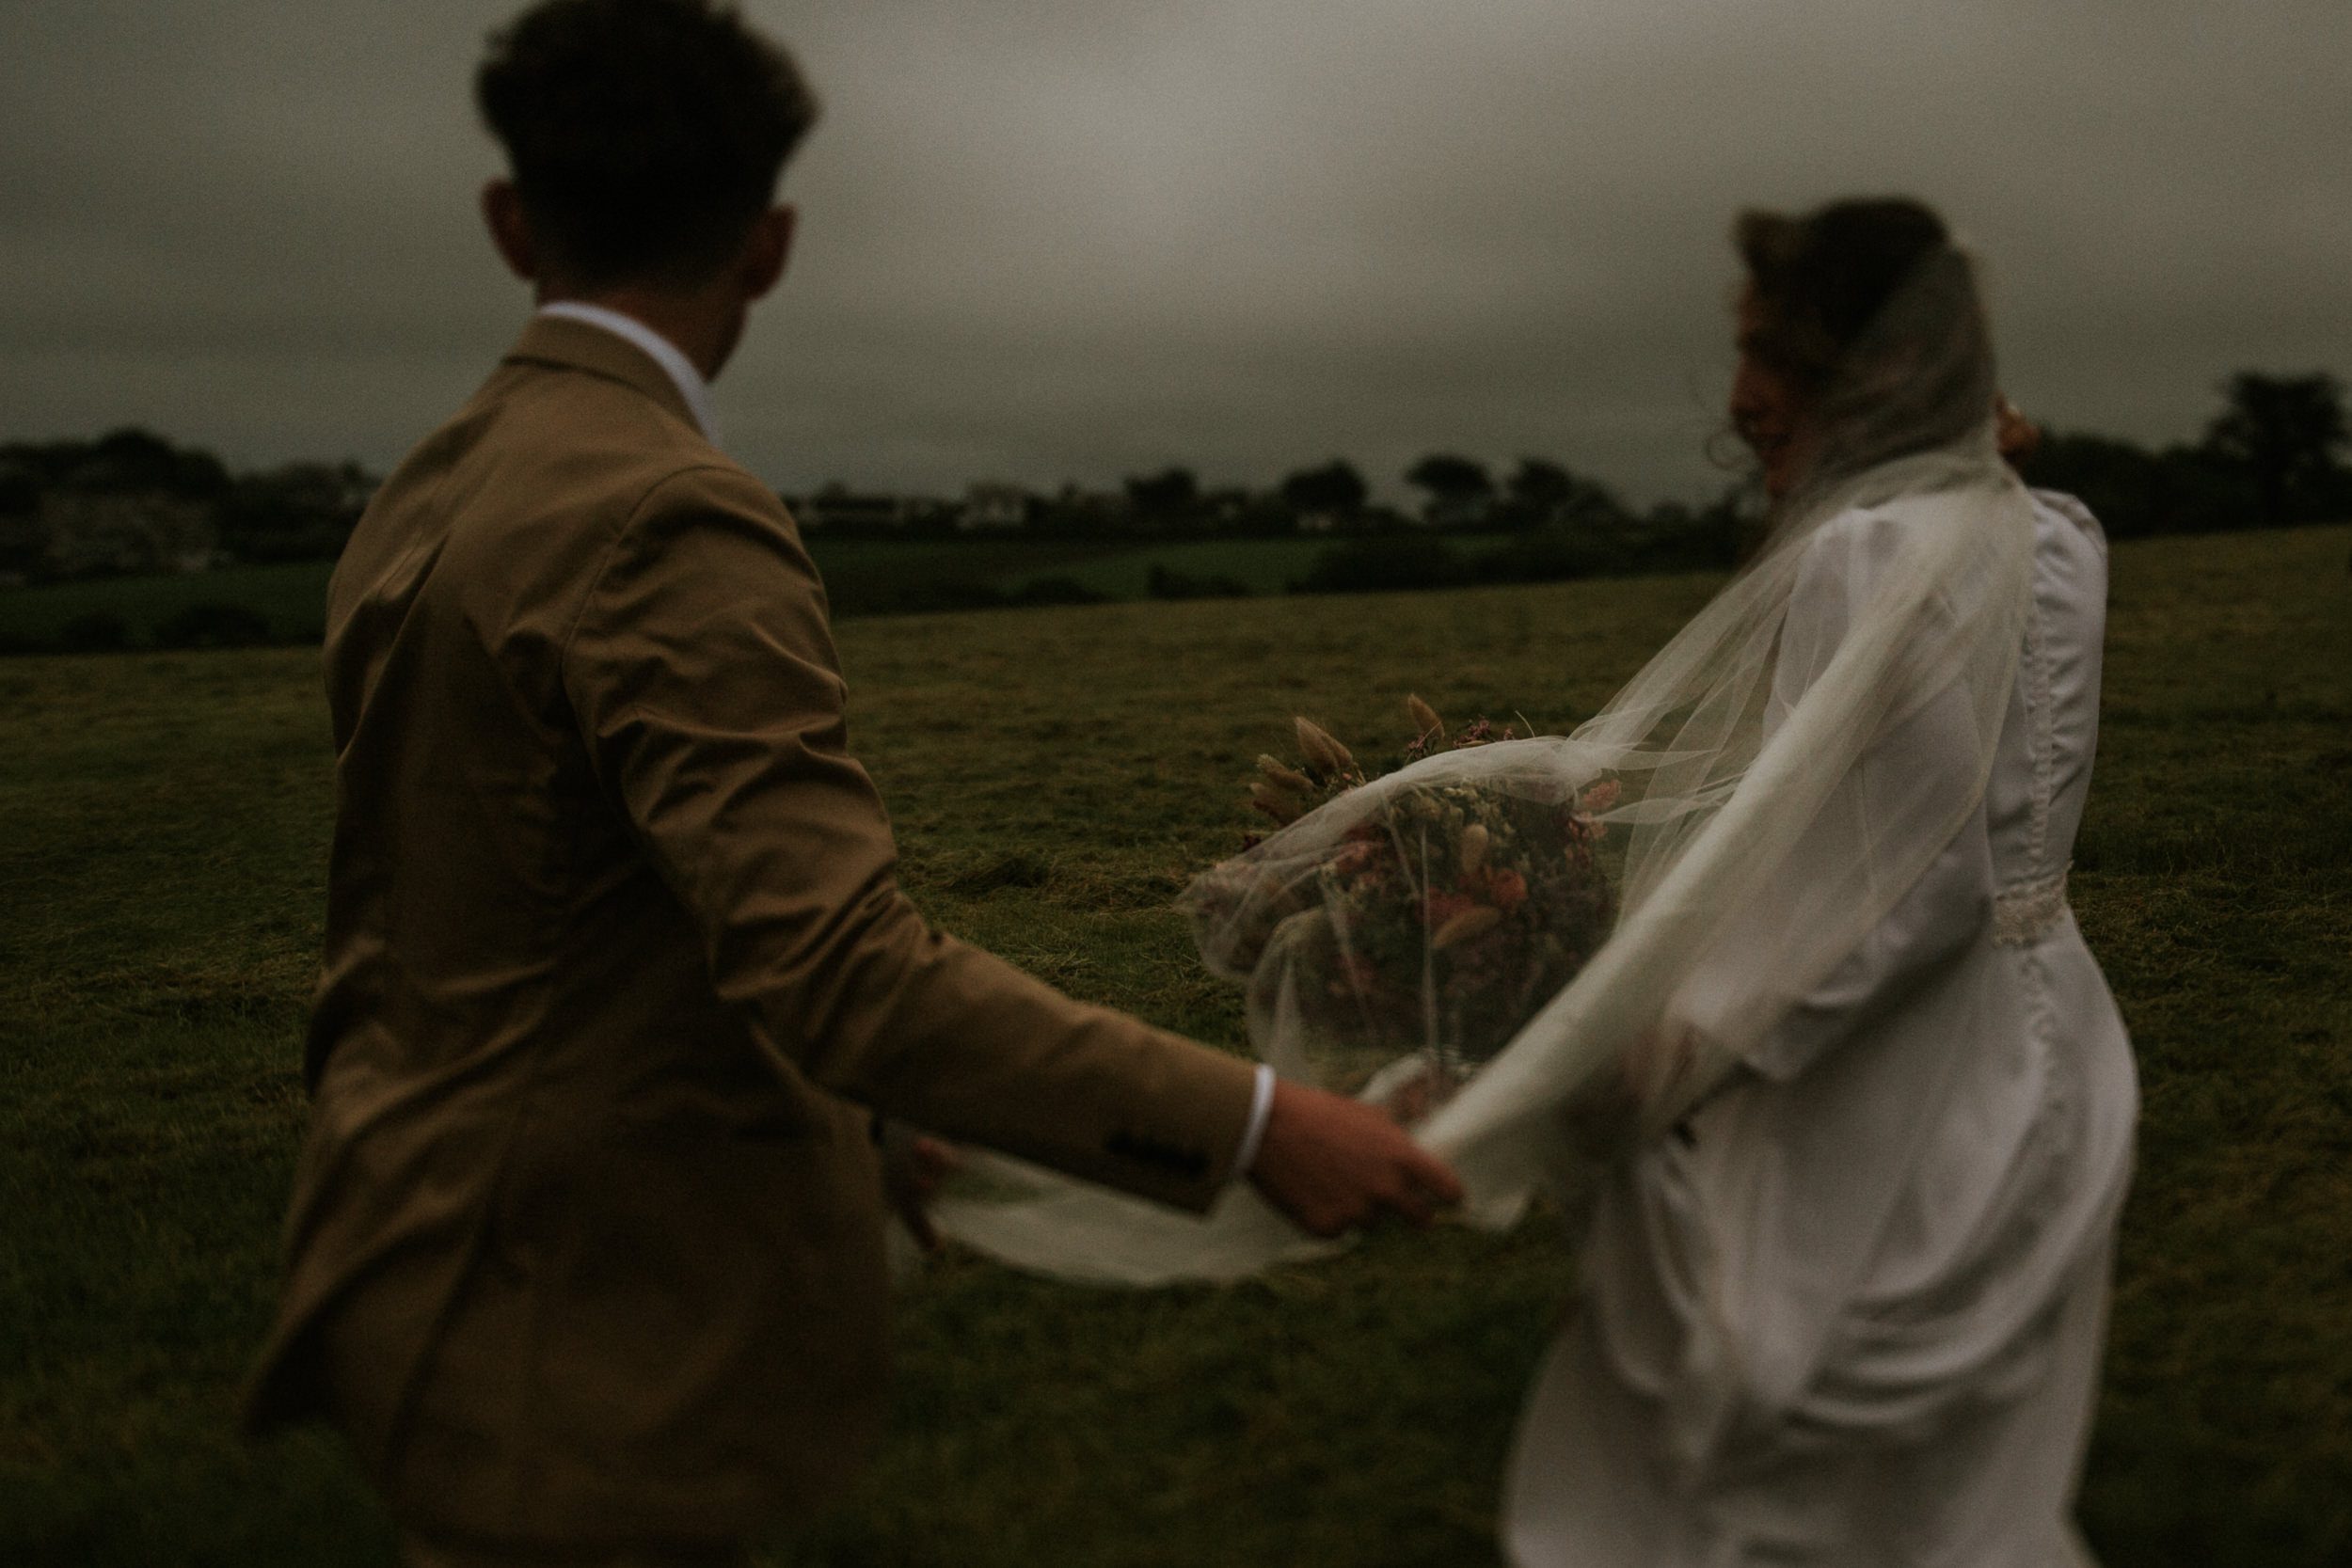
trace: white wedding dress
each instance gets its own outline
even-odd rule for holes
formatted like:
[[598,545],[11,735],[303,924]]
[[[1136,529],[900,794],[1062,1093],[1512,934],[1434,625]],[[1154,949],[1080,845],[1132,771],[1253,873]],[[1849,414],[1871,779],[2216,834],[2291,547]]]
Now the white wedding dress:
[[[1505,1227],[1546,1187],[1591,1221],[1574,1233],[1585,1294],[1533,1389],[1508,1481],[1503,1535],[1523,1568],[1727,1568],[1740,1564],[2038,1568],[2083,1560],[2068,1518],[2095,1388],[2113,1235],[2128,1175],[2137,1091],[2126,1034],[2065,902],[2064,873],[2087,793],[2096,724],[2106,560],[2095,523],[2065,497],[2028,497],[1999,457],[1991,416],[1997,381],[1972,261],[1948,245],[1917,260],[1808,400],[1816,450],[1754,557],[1631,680],[1571,735],[1450,747],[1335,796],[1196,881],[1185,896],[1205,963],[1246,987],[1251,1042],[1280,1072],[1379,1098],[1402,1082],[1439,1087],[1415,1134],[1463,1177],[1470,1222]],[[975,1159],[935,1210],[944,1230],[1010,1263],[1059,1277],[1132,1285],[1239,1277],[1327,1251],[1239,1183],[1199,1220],[998,1160]],[[1518,910],[1573,895],[1596,869],[1613,892],[1614,922],[1596,947],[1570,923],[1507,927]],[[1508,1029],[1460,1002],[1461,987],[1538,996],[1517,952],[1576,967]],[[1399,997],[1419,1002],[1422,1039],[1408,1051],[1394,1037]],[[1473,936],[1456,930],[1455,896],[1486,901]]]
[[[2106,553],[2095,521],[2069,497],[2035,495],[2032,610],[1983,800],[1958,837],[1836,970],[1744,1055],[1745,1067],[1684,1121],[1617,1169],[1601,1193],[1580,1250],[1584,1291],[1533,1387],[1505,1486],[1504,1539],[1521,1568],[1726,1568],[1739,1564],[2037,1568],[2089,1560],[2069,1520],[2097,1382],[2115,1228],[2129,1173],[2137,1089],[2129,1039],[2065,901],[2065,869],[2085,802],[2096,737]],[[1779,649],[1768,730],[1817,673],[1905,524],[1902,504],[1839,515],[1810,541]],[[1749,904],[1686,982],[1671,1012],[1699,1023],[1736,1017],[1760,980],[1740,954],[1772,947],[1772,926],[1802,904],[1809,860],[1802,846],[1779,874],[1789,881]],[[1951,763],[1931,711],[1879,738],[1859,764],[1865,799]]]

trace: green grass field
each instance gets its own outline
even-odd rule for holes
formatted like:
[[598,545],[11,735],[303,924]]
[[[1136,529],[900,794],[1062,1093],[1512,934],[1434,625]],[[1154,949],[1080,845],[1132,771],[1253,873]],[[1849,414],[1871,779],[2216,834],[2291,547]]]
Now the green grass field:
[[1009,592],[1040,578],[1060,576],[1130,546],[1117,541],[1040,538],[900,539],[816,536],[808,543],[839,614],[854,615],[895,607],[907,593],[945,587],[977,586]]
[[329,562],[303,562],[279,564],[230,566],[195,574],[106,578],[0,590],[0,646],[11,642],[45,647],[55,644],[61,630],[80,617],[105,613],[121,619],[131,646],[152,645],[156,628],[175,614],[199,605],[224,604],[252,609],[267,621],[274,640],[285,641],[317,641],[323,626],[326,586],[333,565]]
[[[1068,577],[1089,589],[1117,601],[1147,598],[1153,567],[1196,579],[1226,578],[1254,594],[1282,594],[1292,581],[1306,578],[1318,557],[1334,543],[1328,538],[1293,537],[1287,538],[1177,542],[1128,548],[1084,562],[1052,574]],[[996,586],[1012,592],[1022,585],[1018,578],[1009,574],[996,579]]]
[[[295,1070],[332,806],[315,653],[291,650],[0,661],[0,1564],[388,1563],[390,1533],[330,1437],[307,1433],[248,1450],[230,1433],[231,1400],[273,1302],[277,1229],[303,1112]],[[2146,1094],[2138,1175],[2124,1226],[2106,1393],[2084,1494],[2087,1529],[2110,1568],[2201,1563],[2309,1568],[2352,1560],[2352,624],[2344,567],[2352,529],[2167,541],[2119,548],[2100,774],[2078,859],[2076,907],[2135,1031]],[[1336,1263],[1229,1289],[1124,1295],[1056,1287],[954,1258],[906,1292],[894,1434],[868,1483],[773,1563],[819,1565],[1424,1565],[1491,1560],[1496,1480],[1518,1399],[1568,1283],[1562,1248],[1538,1222],[1509,1237],[1385,1235]],[[1707,595],[1707,580],[1663,578],[1387,597],[1152,604],[853,622],[840,628],[856,739],[897,815],[911,889],[944,922],[1076,991],[1224,1042],[1240,1037],[1235,997],[1199,973],[1168,901],[1191,869],[1232,847],[1240,772],[1303,710],[1356,739],[1392,736],[1408,689],[1457,715],[1521,713],[1549,728],[1585,714]]]
[[[1302,538],[1137,543],[1119,540],[998,538],[902,540],[818,536],[810,543],[837,615],[848,618],[942,604],[940,595],[971,589],[1014,596],[1041,579],[1070,579],[1095,595],[1120,601],[1147,599],[1154,566],[1198,578],[1226,578],[1255,594],[1279,594],[1307,573],[1329,541]],[[303,562],[271,565],[237,565],[197,574],[109,578],[0,589],[0,652],[60,649],[60,637],[78,619],[95,614],[119,618],[129,648],[155,647],[158,628],[193,606],[226,605],[251,610],[267,623],[271,642],[315,641],[320,635],[330,562]]]

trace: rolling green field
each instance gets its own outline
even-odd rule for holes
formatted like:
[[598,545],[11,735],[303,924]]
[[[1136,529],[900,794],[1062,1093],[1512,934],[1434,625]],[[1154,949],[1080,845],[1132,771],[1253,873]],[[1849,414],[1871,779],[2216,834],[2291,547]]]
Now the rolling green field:
[[[301,1122],[298,1033],[317,946],[331,796],[315,653],[289,650],[0,661],[0,1564],[389,1563],[391,1535],[331,1438],[310,1433],[246,1449],[229,1426],[235,1387],[269,1316],[278,1224]],[[2076,908],[2134,1030],[2144,1083],[2139,1169],[2122,1236],[2106,1388],[2085,1488],[2085,1526],[2109,1568],[2210,1563],[2312,1568],[2352,1560],[2352,615],[2343,528],[2172,540],[2118,548],[2100,772],[2077,860]],[[953,1257],[905,1292],[894,1435],[870,1481],[776,1565],[1415,1565],[1490,1561],[1497,1477],[1518,1400],[1568,1286],[1565,1255],[1539,1219],[1510,1237],[1382,1235],[1338,1262],[1228,1289],[1127,1294],[1055,1287]],[[1145,604],[854,622],[840,628],[856,740],[896,814],[911,889],[940,920],[1073,990],[1223,1042],[1240,1038],[1236,997],[1198,971],[1168,901],[1190,870],[1233,847],[1241,772],[1303,710],[1354,740],[1399,738],[1401,699],[1418,689],[1452,716],[1521,712],[1549,729],[1584,715],[1707,595],[1708,579],[1661,578],[1381,597]]]
[[300,562],[278,564],[230,566],[195,574],[103,578],[0,590],[0,647],[11,642],[45,647],[55,644],[61,631],[80,617],[100,613],[120,618],[132,647],[153,644],[156,628],[175,614],[199,605],[223,604],[250,609],[267,621],[273,640],[289,642],[318,640],[323,626],[326,587],[332,562]]
[[[1292,538],[1143,543],[1118,540],[1004,538],[903,540],[819,536],[810,543],[837,616],[845,618],[970,602],[954,595],[975,592],[1013,596],[1041,581],[1073,581],[1088,594],[1118,601],[1147,599],[1154,567],[1200,579],[1225,578],[1254,594],[1279,594],[1307,573],[1329,541]],[[267,635],[248,641],[291,643],[318,641],[331,562],[304,562],[271,565],[235,565],[196,574],[106,578],[0,589],[0,652],[60,650],[60,637],[79,619],[96,614],[119,618],[128,648],[154,647],[170,618],[199,606],[230,606],[253,611],[267,626]]]
[[1227,577],[1252,594],[1280,594],[1292,579],[1303,578],[1330,541],[1307,538],[1248,539],[1149,543],[1089,540],[1016,539],[905,541],[818,537],[810,546],[834,601],[854,613],[890,607],[893,593],[911,584],[977,583],[1009,594],[1043,578],[1067,578],[1105,598],[1123,601],[1148,598],[1150,575],[1153,566],[1195,578]]

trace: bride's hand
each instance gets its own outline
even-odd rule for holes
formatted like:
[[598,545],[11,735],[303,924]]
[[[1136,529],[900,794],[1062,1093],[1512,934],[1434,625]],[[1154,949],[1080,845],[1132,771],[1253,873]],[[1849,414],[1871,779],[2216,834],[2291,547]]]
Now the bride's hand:
[[1385,1069],[1359,1091],[1357,1097],[1377,1107],[1405,1129],[1414,1128],[1444,1105],[1459,1086],[1459,1083],[1432,1060],[1409,1058]]

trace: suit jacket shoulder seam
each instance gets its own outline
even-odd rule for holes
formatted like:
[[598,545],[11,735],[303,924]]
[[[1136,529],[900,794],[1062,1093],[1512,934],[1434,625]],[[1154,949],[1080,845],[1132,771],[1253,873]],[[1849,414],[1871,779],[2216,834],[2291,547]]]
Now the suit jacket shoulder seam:
[[612,533],[587,581],[567,626],[559,656],[561,662],[569,664],[573,647],[588,611],[622,545],[650,509],[656,498],[669,485],[689,476],[705,473],[736,474],[750,478],[747,472],[734,464],[696,461],[672,468],[648,484]]

